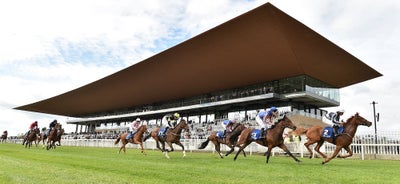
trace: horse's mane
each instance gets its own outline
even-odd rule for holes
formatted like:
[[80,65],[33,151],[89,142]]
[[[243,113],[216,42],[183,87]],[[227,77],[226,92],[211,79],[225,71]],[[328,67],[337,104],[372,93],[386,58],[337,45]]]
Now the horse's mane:
[[358,117],[358,113],[357,112],[356,115],[355,115],[354,115],[347,119],[345,123],[342,125],[345,125],[350,124],[350,123],[355,117],[357,115]]

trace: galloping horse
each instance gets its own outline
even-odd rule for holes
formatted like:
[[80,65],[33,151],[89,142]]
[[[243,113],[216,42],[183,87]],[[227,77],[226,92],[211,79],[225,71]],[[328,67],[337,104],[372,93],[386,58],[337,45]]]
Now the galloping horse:
[[52,148],[56,148],[55,142],[58,141],[57,139],[62,128],[62,125],[59,123],[57,123],[53,129],[49,132],[49,136],[47,138],[46,149],[48,150]]
[[[158,149],[162,151],[165,156],[165,157],[169,159],[168,152],[170,151],[174,151],[174,149],[172,145],[172,143],[174,143],[178,145],[182,148],[183,152],[183,157],[186,157],[186,153],[184,147],[180,141],[181,135],[182,130],[189,131],[189,127],[187,123],[184,119],[182,119],[175,128],[171,129],[168,131],[166,136],[165,137],[161,136],[158,135],[160,128],[161,127],[158,127],[151,131],[151,133],[144,138],[144,141],[151,137],[156,141],[156,145]],[[165,142],[168,144],[171,149],[172,150],[165,149]],[[162,148],[160,148],[159,142],[161,142],[162,146]]]
[[296,127],[289,118],[286,117],[284,114],[282,118],[282,116],[278,118],[278,122],[271,129],[267,130],[267,133],[264,140],[263,138],[260,139],[255,139],[252,137],[254,129],[255,128],[248,128],[242,131],[237,144],[240,148],[238,152],[236,154],[234,158],[235,161],[240,151],[244,150],[250,143],[254,141],[260,145],[268,147],[268,149],[266,153],[266,162],[267,164],[271,155],[272,148],[276,147],[280,147],[283,150],[297,162],[302,162],[295,157],[293,155],[288,149],[284,143],[284,140],[282,135],[284,131],[285,128],[289,128],[294,130],[297,128]]
[[45,142],[46,138],[47,140],[46,129],[43,130],[42,128],[42,132],[39,134],[38,139],[38,141],[39,145],[41,141],[43,146],[44,147]]
[[5,142],[7,139],[8,133],[6,131],[2,133],[4,134],[1,135],[1,142]]
[[[224,144],[228,146],[231,149],[224,155],[227,156],[234,151],[234,150],[238,137],[242,131],[246,128],[243,124],[237,123],[233,124],[235,125],[231,125],[234,127],[231,133],[230,133],[225,137],[227,138],[220,138],[217,136],[218,132],[219,131],[213,131],[209,136],[206,141],[202,142],[198,149],[204,149],[208,145],[209,141],[213,142],[214,146],[215,144],[215,149],[218,153],[221,158],[223,158],[223,155],[220,150],[220,144]],[[246,156],[245,152],[243,151],[244,156]]]
[[[313,149],[320,154],[325,160],[321,163],[324,164],[335,158],[341,149],[344,148],[348,153],[348,155],[340,156],[337,157],[342,158],[346,158],[352,156],[353,153],[349,146],[351,143],[359,125],[370,126],[372,123],[359,115],[358,113],[348,119],[343,125],[344,129],[342,134],[341,134],[335,138],[322,138],[324,127],[320,126],[314,126],[307,129],[303,128],[298,128],[300,129],[293,132],[293,133],[300,136],[300,135],[305,134],[308,139],[308,141],[304,144],[310,154],[310,158],[312,159],[313,153],[309,146],[317,142],[317,146]],[[328,159],[326,155],[319,151],[320,147],[322,146],[325,141],[336,145],[336,148],[333,154]]]
[[37,134],[41,133],[40,132],[39,128],[35,128],[34,130],[30,132],[26,139],[25,139],[23,143],[25,144],[25,148],[28,148],[26,147],[30,148],[32,145],[32,143],[34,140],[37,147],[36,139],[37,141]]
[[118,136],[117,140],[115,141],[115,145],[118,144],[121,139],[122,146],[119,150],[119,154],[123,148],[124,154],[126,154],[126,147],[125,149],[126,144],[130,143],[135,144],[139,144],[141,148],[141,154],[142,152],[145,156],[147,154],[144,152],[143,141],[143,135],[144,133],[148,133],[148,129],[146,125],[141,125],[138,129],[133,138],[132,138],[128,140],[126,138],[128,134],[129,133],[124,133]]

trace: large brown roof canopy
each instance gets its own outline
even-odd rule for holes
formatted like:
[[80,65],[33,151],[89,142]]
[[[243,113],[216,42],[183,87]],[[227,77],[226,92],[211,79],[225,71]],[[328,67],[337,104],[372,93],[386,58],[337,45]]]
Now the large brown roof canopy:
[[338,88],[344,87],[381,76],[381,74],[347,52],[269,3],[267,3],[171,48],[118,72],[99,80],[79,88],[45,100],[15,108],[23,110],[76,117],[94,113],[98,113],[121,109],[168,100],[194,96],[207,93],[300,75],[308,75]]

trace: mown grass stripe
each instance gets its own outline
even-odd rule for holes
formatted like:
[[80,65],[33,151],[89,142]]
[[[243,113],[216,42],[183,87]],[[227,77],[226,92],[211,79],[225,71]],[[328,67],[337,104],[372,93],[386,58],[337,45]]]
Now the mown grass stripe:
[[241,154],[237,161],[233,161],[233,155],[221,160],[217,154],[205,152],[199,153],[187,153],[187,158],[182,158],[182,152],[178,151],[170,153],[171,160],[166,159],[160,151],[146,150],[147,156],[142,155],[137,148],[129,148],[126,155],[117,153],[118,148],[67,147],[63,146],[49,151],[40,148],[26,149],[21,145],[11,144],[0,144],[0,183],[125,183],[400,183],[400,161],[378,160],[335,159],[325,165],[321,165],[321,159],[299,158],[303,163],[297,164],[292,158],[283,156],[271,157],[269,165],[265,163],[265,157],[260,155],[249,156],[245,158]]

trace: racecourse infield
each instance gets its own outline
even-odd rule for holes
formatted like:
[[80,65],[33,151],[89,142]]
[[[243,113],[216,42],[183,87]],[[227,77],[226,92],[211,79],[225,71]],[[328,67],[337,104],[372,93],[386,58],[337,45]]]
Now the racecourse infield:
[[146,150],[147,155],[142,155],[137,148],[128,148],[126,155],[117,153],[118,148],[73,147],[61,146],[51,150],[37,148],[27,149],[18,144],[2,143],[0,147],[0,183],[49,183],[53,184],[72,183],[180,183],[294,183],[375,183],[400,183],[400,161],[384,160],[335,159],[325,165],[321,165],[322,159],[318,158],[311,159],[305,158],[299,158],[302,162],[297,164],[292,158],[284,156],[277,156],[271,157],[268,164],[265,163],[265,157],[261,155],[249,155],[245,158],[241,154],[235,162],[232,155],[222,159],[215,153],[207,152],[187,152],[186,158],[182,158],[182,151],[170,152],[170,159],[166,159],[160,151],[154,150]]

